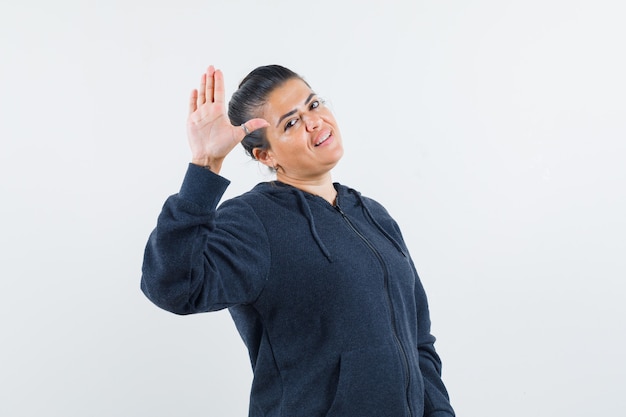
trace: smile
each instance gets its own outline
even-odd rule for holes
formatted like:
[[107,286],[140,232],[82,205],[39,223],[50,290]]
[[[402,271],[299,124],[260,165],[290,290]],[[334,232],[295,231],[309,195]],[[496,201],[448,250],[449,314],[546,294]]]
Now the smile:
[[326,141],[331,135],[331,134],[329,131],[328,133],[324,135],[316,142],[314,146],[316,147],[320,145]]

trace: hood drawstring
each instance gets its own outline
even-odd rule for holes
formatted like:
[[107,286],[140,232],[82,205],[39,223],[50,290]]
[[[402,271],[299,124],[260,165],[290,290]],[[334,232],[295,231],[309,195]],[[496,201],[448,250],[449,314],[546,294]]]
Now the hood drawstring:
[[294,187],[295,193],[298,197],[301,205],[302,210],[309,223],[310,230],[313,237],[319,248],[328,260],[329,262],[333,262],[330,253],[319,236],[316,229],[314,219],[308,202],[303,192],[300,190]]
[[371,221],[379,230],[397,249],[403,256],[407,257],[407,254],[399,243],[381,226],[372,214],[365,202],[360,193],[355,190],[350,188],[350,192],[352,192],[357,198],[364,210],[367,215]]

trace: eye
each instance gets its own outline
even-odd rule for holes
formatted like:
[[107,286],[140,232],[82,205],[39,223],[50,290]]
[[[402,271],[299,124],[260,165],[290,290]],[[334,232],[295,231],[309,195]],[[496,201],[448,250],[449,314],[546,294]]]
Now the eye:
[[310,110],[316,109],[324,105],[325,104],[325,100],[320,98],[317,98],[317,99],[310,103]]
[[290,119],[285,125],[284,130],[286,131],[292,127],[296,124],[298,119],[296,118],[292,119]]

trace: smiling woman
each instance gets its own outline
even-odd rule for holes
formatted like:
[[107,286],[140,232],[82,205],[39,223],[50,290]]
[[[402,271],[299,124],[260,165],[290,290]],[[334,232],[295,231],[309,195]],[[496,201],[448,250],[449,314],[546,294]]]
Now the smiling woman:
[[[192,91],[187,127],[192,159],[179,193],[168,198],[145,250],[141,289],[158,306],[177,314],[188,314],[228,308],[249,352],[254,373],[249,416],[353,416],[357,417],[455,416],[441,377],[441,362],[435,350],[426,296],[398,226],[381,205],[346,186],[332,182],[331,171],[343,156],[341,135],[334,115],[301,77],[284,67],[275,65],[256,68],[242,82],[232,98],[226,118],[223,75],[211,66],[202,77],[200,89]],[[251,156],[276,171],[276,181],[261,183],[248,192],[217,206],[230,181],[218,175],[224,159],[240,141]]]
[[244,147],[250,155],[275,171],[279,181],[290,184],[323,197],[332,203],[336,192],[330,179],[330,171],[339,161],[343,154],[343,148],[339,129],[332,113],[304,80],[295,73],[278,65],[258,67],[243,80],[238,90],[233,96],[229,105],[229,116],[233,124],[241,124],[256,117],[262,118],[268,122],[268,126],[255,132],[250,132],[242,141]]

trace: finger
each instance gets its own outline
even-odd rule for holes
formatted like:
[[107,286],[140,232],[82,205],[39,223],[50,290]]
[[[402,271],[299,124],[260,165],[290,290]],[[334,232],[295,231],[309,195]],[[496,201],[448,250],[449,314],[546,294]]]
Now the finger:
[[198,92],[199,91],[194,89],[191,93],[189,103],[189,114],[192,114],[197,108]]
[[208,69],[206,75],[205,79],[206,79],[206,99],[209,103],[214,101],[214,80],[215,70],[213,66],[211,65]]
[[214,74],[214,101],[218,103],[223,103],[224,101],[225,91],[223,74],[221,70],[216,70]]
[[249,120],[240,126],[241,130],[242,138],[255,131],[262,128],[269,126],[269,124],[266,120],[259,118]]
[[199,107],[205,103],[206,102],[206,98],[205,94],[206,90],[206,74],[202,74],[200,84],[200,86],[198,90],[197,101],[197,107]]

